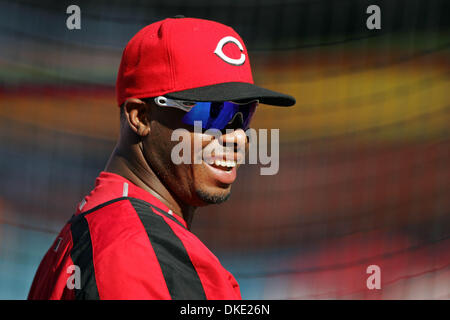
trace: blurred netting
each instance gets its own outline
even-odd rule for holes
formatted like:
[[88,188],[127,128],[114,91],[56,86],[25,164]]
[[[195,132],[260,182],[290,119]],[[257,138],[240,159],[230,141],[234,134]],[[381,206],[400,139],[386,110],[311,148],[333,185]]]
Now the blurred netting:
[[[0,298],[26,298],[36,268],[58,231],[73,213],[78,202],[93,187],[94,179],[103,168],[114,146],[118,131],[118,111],[115,105],[114,84],[121,53],[128,40],[142,27],[155,21],[178,14],[215,20],[232,26],[247,42],[256,84],[295,95],[298,105],[287,109],[262,106],[255,117],[254,128],[280,128],[280,165],[278,175],[260,176],[260,166],[250,165],[242,167],[230,201],[222,205],[202,208],[194,219],[193,230],[238,279],[244,298],[263,299],[450,299],[450,173],[449,38],[448,1],[283,0],[100,1],[78,1],[81,11],[81,30],[70,31],[66,27],[66,7],[73,3],[62,1],[0,0]],[[381,30],[368,30],[366,9],[372,3],[381,7]],[[381,290],[368,290],[366,268],[374,264],[381,268]]]

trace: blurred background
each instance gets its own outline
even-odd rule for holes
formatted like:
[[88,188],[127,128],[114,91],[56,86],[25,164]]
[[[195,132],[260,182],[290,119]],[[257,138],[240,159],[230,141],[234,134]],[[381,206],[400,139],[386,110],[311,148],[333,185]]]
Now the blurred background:
[[[177,14],[215,20],[232,26],[243,38],[249,51],[256,84],[293,95],[298,100],[294,108],[275,108],[262,105],[255,117],[254,128],[280,128],[280,167],[277,175],[261,177],[259,164],[242,167],[230,201],[222,205],[201,208],[194,220],[192,230],[219,258],[224,266],[236,276],[244,299],[450,299],[450,200],[449,11],[449,2],[444,0],[373,1],[357,0],[277,0],[77,1],[0,0],[0,299],[25,299],[39,263],[61,228],[75,211],[76,205],[93,187],[96,176],[103,170],[118,135],[119,115],[115,100],[114,85],[122,51],[129,39],[145,25]],[[81,30],[67,30],[66,7],[76,3],[81,9]],[[368,30],[366,8],[375,3],[381,8],[381,30]],[[366,285],[368,265],[378,265],[381,270],[381,290],[369,290]]]

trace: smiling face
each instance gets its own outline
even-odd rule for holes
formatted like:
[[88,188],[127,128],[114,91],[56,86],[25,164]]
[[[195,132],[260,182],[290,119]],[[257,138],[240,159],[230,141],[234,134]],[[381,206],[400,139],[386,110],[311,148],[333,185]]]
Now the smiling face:
[[[150,133],[143,138],[143,153],[146,160],[159,178],[169,191],[184,203],[193,206],[202,206],[208,204],[217,204],[225,201],[230,197],[232,183],[235,181],[240,163],[242,163],[247,145],[246,133],[241,129],[233,128],[233,123],[229,125],[228,130],[212,135],[207,132],[197,132],[193,126],[184,124],[181,119],[186,113],[174,108],[158,106],[147,101]],[[181,128],[186,130],[182,138],[184,142],[190,146],[191,162],[187,163],[175,164],[171,156],[173,148],[180,143],[180,140],[171,141],[173,131]],[[202,159],[200,163],[194,163],[194,157]],[[195,141],[199,142],[198,147],[194,147]]]

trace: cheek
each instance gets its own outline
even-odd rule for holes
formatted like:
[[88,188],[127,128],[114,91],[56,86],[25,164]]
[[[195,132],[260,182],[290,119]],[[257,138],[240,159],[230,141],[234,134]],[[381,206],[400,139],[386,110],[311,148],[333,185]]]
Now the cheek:
[[177,189],[177,193],[179,193],[181,189],[185,189],[188,184],[193,180],[191,165],[186,163],[180,163],[180,158],[183,159],[185,150],[189,153],[192,147],[190,142],[191,138],[190,134],[184,135],[181,137],[174,135],[174,141],[172,141],[172,134],[174,130],[158,124],[151,129],[152,133],[147,140],[146,152],[146,156],[153,169],[163,181],[162,182],[172,190]]
[[158,159],[162,160],[167,163],[167,158],[170,159],[170,152],[173,143],[170,138],[171,136],[169,131],[162,128],[151,128],[150,134],[146,142],[146,149],[147,153],[151,158],[151,163],[155,162],[155,161],[159,162]]
[[194,186],[196,187],[204,185],[208,178],[208,175],[205,169],[203,164],[195,164],[191,166],[193,181],[192,181]]

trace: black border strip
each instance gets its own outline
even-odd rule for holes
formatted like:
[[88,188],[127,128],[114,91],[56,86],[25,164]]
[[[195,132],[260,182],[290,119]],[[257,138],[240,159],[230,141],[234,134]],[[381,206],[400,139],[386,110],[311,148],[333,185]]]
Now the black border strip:
[[162,209],[151,204],[141,199],[132,197],[119,197],[121,198],[116,198],[103,203],[87,211],[81,213],[77,215],[73,215],[69,221],[69,222],[73,222],[77,220],[78,219],[80,219],[86,215],[98,210],[113,203],[124,200],[132,200],[136,202],[140,202],[154,209],[160,213],[165,215],[168,218],[175,222],[179,225],[185,229],[187,229],[181,222],[171,215]]
[[175,222],[179,225],[185,229],[187,229],[183,224],[172,215],[168,213],[162,209],[151,204],[145,201],[138,198],[135,198],[129,197],[127,198],[131,201],[132,200],[138,203],[140,202],[141,203],[151,207],[152,208],[165,216]]
[[191,260],[183,244],[163,218],[157,214],[148,206],[146,202],[135,199],[128,199],[137,213],[146,231],[159,263],[170,294],[172,299],[206,300],[206,296],[199,277]]
[[92,245],[88,223],[85,217],[82,216],[71,223],[71,229],[73,245],[70,255],[74,265],[80,267],[80,274],[81,282],[79,290],[75,286],[75,300],[100,300],[95,277],[95,272],[93,262],[93,254]]

